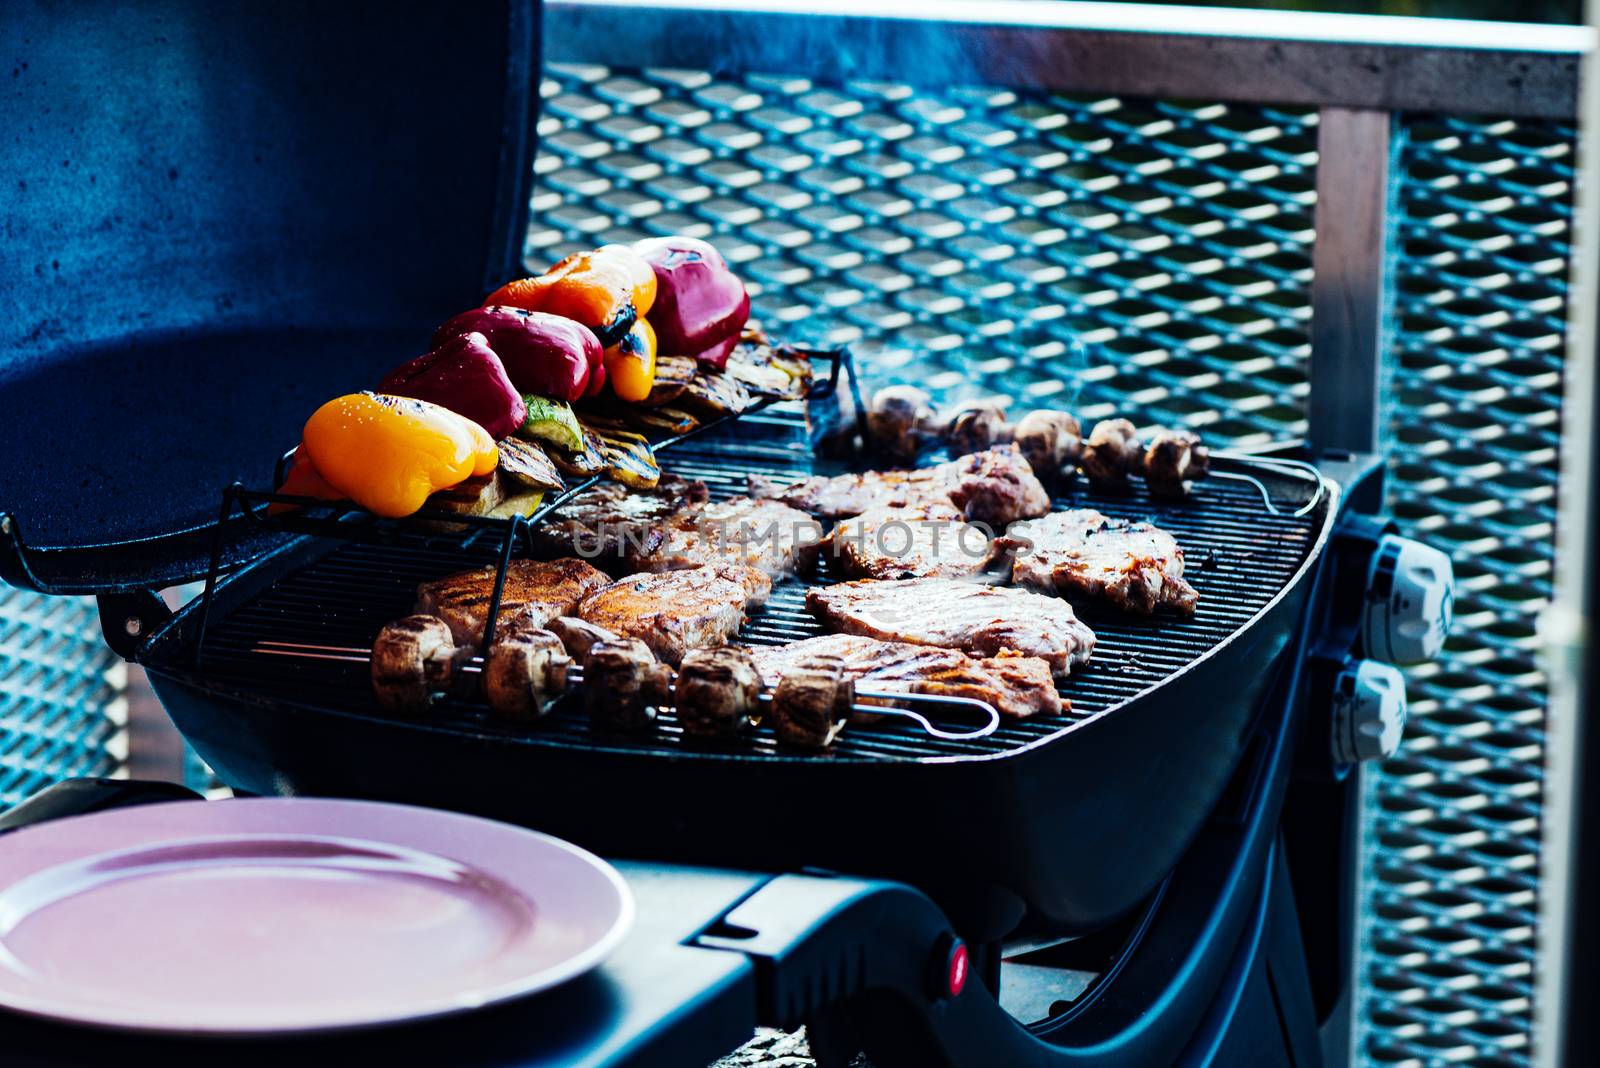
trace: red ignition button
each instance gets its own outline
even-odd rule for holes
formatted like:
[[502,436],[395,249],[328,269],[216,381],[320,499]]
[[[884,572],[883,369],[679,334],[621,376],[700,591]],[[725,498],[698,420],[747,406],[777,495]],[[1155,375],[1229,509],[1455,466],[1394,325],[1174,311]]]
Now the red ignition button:
[[954,941],[949,951],[946,973],[948,995],[952,997],[960,996],[967,980],[969,969],[969,955],[966,945],[958,939]]

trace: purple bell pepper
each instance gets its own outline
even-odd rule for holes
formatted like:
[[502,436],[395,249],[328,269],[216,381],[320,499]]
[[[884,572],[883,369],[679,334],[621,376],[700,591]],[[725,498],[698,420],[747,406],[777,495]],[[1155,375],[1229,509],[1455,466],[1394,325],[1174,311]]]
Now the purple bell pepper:
[[509,377],[503,364],[482,334],[476,332],[449,338],[429,352],[393,369],[379,384],[379,393],[430,401],[476,422],[496,441],[511,435],[526,420],[526,404]]
[[604,382],[603,349],[592,330],[564,316],[503,306],[490,306],[466,311],[447,321],[433,336],[436,346],[450,338],[473,332],[481,334],[503,363],[512,383],[522,392],[536,394],[569,403],[598,393]]
[[634,248],[653,268],[657,281],[656,299],[647,316],[658,337],[658,352],[665,356],[688,356],[720,369],[736,346],[749,316],[750,302],[744,286],[712,245],[691,237],[675,236],[642,240]]

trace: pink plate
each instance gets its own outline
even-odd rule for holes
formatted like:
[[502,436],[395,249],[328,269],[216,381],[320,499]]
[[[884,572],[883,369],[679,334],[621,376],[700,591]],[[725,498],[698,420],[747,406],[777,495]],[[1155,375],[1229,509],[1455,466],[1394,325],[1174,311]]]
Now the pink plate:
[[319,799],[256,799],[155,804],[51,822],[0,838],[0,1007],[81,1024],[162,1032],[252,1034],[348,1028],[459,1012],[553,987],[597,966],[620,943],[633,919],[632,895],[616,871],[597,857],[552,837],[475,817],[399,805]]

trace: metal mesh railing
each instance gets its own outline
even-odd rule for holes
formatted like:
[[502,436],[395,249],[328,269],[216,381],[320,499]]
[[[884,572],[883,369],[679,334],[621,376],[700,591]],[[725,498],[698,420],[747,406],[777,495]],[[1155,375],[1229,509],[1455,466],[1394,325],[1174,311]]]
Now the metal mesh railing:
[[685,71],[614,73],[598,66],[547,67],[541,154],[527,259],[541,269],[562,254],[599,240],[679,232],[713,239],[750,284],[757,317],[788,341],[852,344],[869,374],[888,379],[907,374],[955,399],[1004,394],[1025,403],[1071,404],[1090,420],[1112,413],[1206,427],[1214,437],[1258,441],[1304,433],[1316,115],[1300,110],[1019,94],[1001,89],[954,89],[938,95],[880,83],[822,87],[801,78],[749,76],[736,82]]
[[1363,1044],[1371,1064],[1514,1066],[1528,1063],[1538,875],[1538,835],[1545,693],[1537,662],[1536,615],[1550,595],[1575,130],[1552,122],[1411,117],[1404,151],[1398,308],[1398,398],[1391,498],[1405,531],[1452,553],[1457,573],[1456,627],[1440,660],[1411,672],[1411,725],[1401,754],[1375,771],[1368,799],[1368,921],[1364,951],[1368,987]]
[[[1316,115],[1314,111],[962,89],[934,93],[886,84],[819,85],[802,78],[548,66],[529,261],[535,269],[593,242],[684,231],[716,241],[751,284],[756,313],[774,332],[800,341],[853,343],[870,377],[914,377],[956,399],[988,394],[1072,408],[1091,420],[1119,411],[1141,422],[1186,422],[1214,439],[1253,442],[1305,434]],[[1368,834],[1363,1053],[1370,1064],[1524,1064],[1528,1039],[1543,691],[1534,665],[1533,617],[1549,590],[1572,129],[1544,122],[1405,119],[1393,505],[1405,528],[1455,555],[1460,585],[1456,634],[1441,661],[1413,673],[1411,736],[1401,756],[1373,775]]]
[[0,810],[57,781],[74,776],[100,776],[114,773],[126,758],[125,666],[100,639],[97,610],[93,600],[39,595],[0,585]]

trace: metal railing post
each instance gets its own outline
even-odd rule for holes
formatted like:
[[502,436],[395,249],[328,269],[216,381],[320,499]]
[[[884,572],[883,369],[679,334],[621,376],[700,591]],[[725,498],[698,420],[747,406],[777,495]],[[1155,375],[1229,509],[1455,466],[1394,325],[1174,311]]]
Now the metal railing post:
[[1387,434],[1387,387],[1392,371],[1392,298],[1399,135],[1395,116],[1389,111],[1328,106],[1319,112],[1316,226],[1313,259],[1309,417],[1309,438],[1314,448],[1366,452],[1379,451]]

